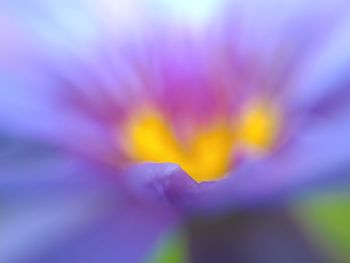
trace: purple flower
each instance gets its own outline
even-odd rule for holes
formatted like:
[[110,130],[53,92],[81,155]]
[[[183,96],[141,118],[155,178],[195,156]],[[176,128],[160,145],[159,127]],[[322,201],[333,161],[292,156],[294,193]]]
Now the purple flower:
[[0,250],[0,262],[142,262],[148,257],[160,236],[189,219],[244,209],[256,209],[289,198],[314,187],[347,182],[348,177],[344,171],[350,159],[350,146],[347,137],[350,131],[349,114],[350,93],[348,76],[350,48],[348,35],[350,31],[349,6],[346,1],[298,1],[282,3],[278,1],[106,1],[37,1],[30,2],[4,1],[0,4],[0,35],[4,43],[0,47],[0,130],[3,135],[4,146],[1,155],[0,192],[3,196],[4,232],[1,237],[5,244]]

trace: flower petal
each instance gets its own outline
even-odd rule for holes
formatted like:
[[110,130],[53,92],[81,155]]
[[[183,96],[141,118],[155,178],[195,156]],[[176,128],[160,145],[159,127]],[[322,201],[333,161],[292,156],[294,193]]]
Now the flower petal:
[[159,164],[153,163],[147,163],[134,166],[128,172],[126,176],[128,185],[133,192],[143,199],[147,199],[159,202],[165,202],[176,207],[187,203],[191,202],[191,196],[196,190],[198,184],[176,164],[166,163]]
[[0,225],[3,230],[0,240],[4,245],[0,247],[0,262],[66,262],[140,262],[149,255],[153,245],[164,232],[176,222],[176,216],[171,210],[138,200],[127,197],[122,189],[111,178],[118,176],[108,169],[71,157],[47,150],[39,151],[40,147],[31,145],[26,150],[23,143],[20,151],[3,153],[1,157],[0,175],[0,191],[2,206],[2,219]]
[[321,124],[311,126],[301,132],[300,136],[282,150],[269,157],[259,161],[253,161],[245,164],[225,179],[214,183],[203,184],[198,188],[202,188],[193,199],[197,198],[197,208],[203,209],[212,212],[228,208],[262,204],[271,204],[294,197],[303,192],[307,186],[309,190],[316,188],[323,188],[329,189],[334,186],[333,182],[339,185],[350,182],[350,177],[346,172],[350,158],[350,146],[347,138],[350,131],[350,127],[348,117],[348,110],[341,115]]

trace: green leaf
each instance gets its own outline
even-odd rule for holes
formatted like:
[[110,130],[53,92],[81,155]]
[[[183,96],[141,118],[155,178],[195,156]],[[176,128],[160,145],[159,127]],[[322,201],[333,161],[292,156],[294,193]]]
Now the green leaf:
[[297,206],[297,213],[308,228],[318,240],[321,245],[326,245],[328,250],[338,255],[340,262],[350,262],[350,190],[342,193],[332,193],[320,195],[305,200]]
[[158,246],[157,246],[156,250],[149,263],[188,263],[187,256],[187,244],[185,235],[181,232],[176,233],[171,233],[162,239]]

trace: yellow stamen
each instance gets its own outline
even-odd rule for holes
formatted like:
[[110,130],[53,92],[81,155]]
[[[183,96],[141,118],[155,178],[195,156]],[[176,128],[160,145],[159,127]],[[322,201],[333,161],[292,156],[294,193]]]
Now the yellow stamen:
[[131,120],[126,127],[126,135],[129,137],[127,141],[129,148],[129,150],[133,158],[140,161],[165,162],[177,162],[179,159],[179,146],[175,138],[169,125],[163,117],[155,110],[146,109],[134,116],[135,118]]
[[224,176],[231,166],[231,153],[234,147],[235,139],[234,131],[230,129],[228,122],[217,122],[208,127],[204,127],[198,130],[196,135],[194,137],[191,145],[189,154],[183,156],[182,164],[184,169],[198,182],[205,181],[211,181],[219,179]]
[[239,140],[243,143],[246,148],[253,150],[264,151],[270,149],[276,138],[278,129],[280,125],[279,122],[279,117],[275,108],[266,104],[260,102],[256,102],[252,104],[243,112],[242,121],[239,128]]
[[194,128],[188,141],[180,140],[175,133],[170,121],[157,110],[151,107],[145,108],[133,114],[125,125],[125,135],[126,141],[125,148],[126,152],[131,160],[141,162],[170,162],[179,164],[192,178],[198,182],[218,180],[223,177],[232,166],[232,156],[237,145],[241,145],[250,150],[268,150],[272,145],[275,139],[279,122],[275,110],[261,103],[251,104],[242,114],[241,121],[235,122],[235,126],[229,121],[225,119],[217,119],[206,125],[198,126]]
[[172,129],[169,122],[155,110],[147,109],[136,115],[126,124],[127,150],[132,159],[139,161],[164,162],[171,162],[179,164],[192,178],[198,182],[216,180],[224,176],[230,165],[230,153],[233,146],[233,134],[229,126],[223,122],[218,122],[208,127],[203,127],[197,131],[187,143],[179,142]]

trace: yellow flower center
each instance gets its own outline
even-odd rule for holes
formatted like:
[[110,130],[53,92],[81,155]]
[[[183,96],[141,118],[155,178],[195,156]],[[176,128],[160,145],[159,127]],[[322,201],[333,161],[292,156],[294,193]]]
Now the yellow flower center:
[[277,113],[279,112],[275,108],[261,103],[255,103],[248,106],[243,112],[241,119],[239,130],[240,141],[245,145],[248,149],[258,151],[265,151],[271,148],[277,136],[278,131],[280,126],[280,117]]
[[170,162],[179,164],[192,178],[198,182],[217,180],[225,176],[226,172],[232,168],[234,154],[238,147],[243,147],[250,150],[259,151],[266,150],[270,148],[276,136],[278,125],[277,116],[275,112],[265,105],[261,104],[254,104],[245,110],[237,121],[224,120],[219,118],[209,124],[196,127],[187,140],[180,140],[174,130],[172,123],[159,111],[152,107],[144,108],[131,116],[125,125],[125,151],[131,160],[137,162]]

